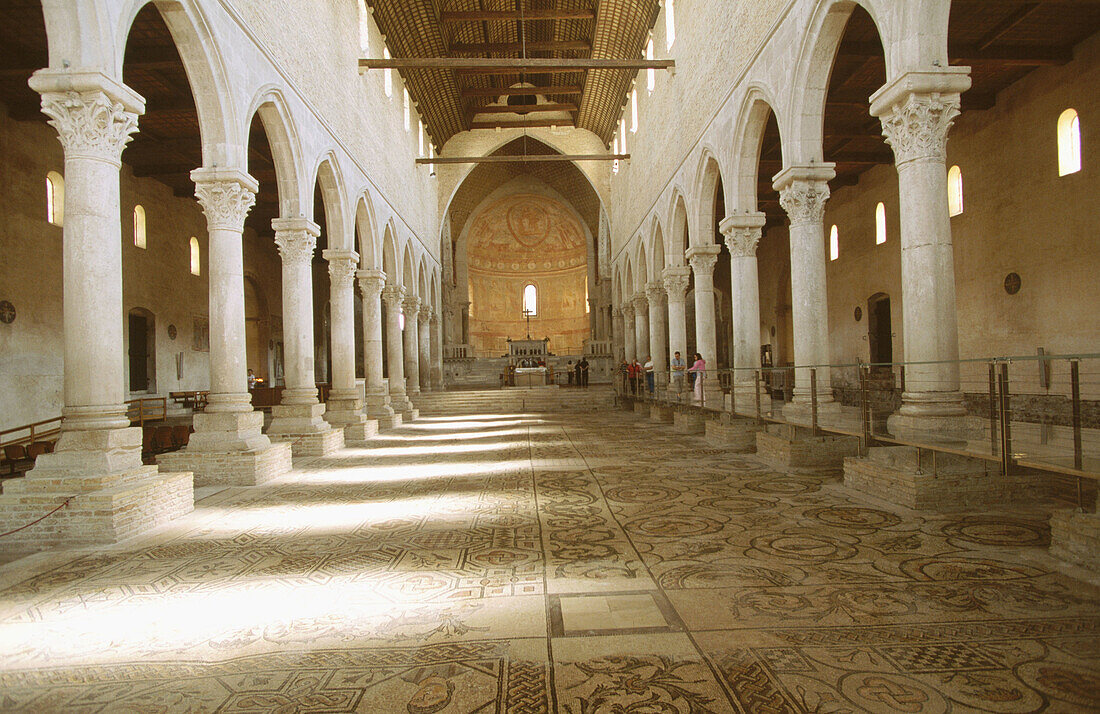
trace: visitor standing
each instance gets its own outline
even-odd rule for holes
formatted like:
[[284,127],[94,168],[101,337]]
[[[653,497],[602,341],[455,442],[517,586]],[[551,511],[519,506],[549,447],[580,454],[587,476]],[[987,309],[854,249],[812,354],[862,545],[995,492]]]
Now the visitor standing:
[[578,364],[578,372],[580,380],[580,386],[587,388],[589,385],[589,364],[583,355],[581,360]]
[[652,395],[654,391],[654,365],[651,357],[648,356],[643,368],[645,377],[646,387],[649,394]]
[[697,352],[694,356],[694,362],[691,368],[687,371],[693,373],[694,385],[694,399],[701,407],[703,403],[703,384],[706,367],[705,362],[701,354]]
[[619,372],[622,384],[622,391],[624,395],[628,391],[629,371],[629,365],[624,358],[619,367]]
[[682,357],[680,352],[676,351],[670,364],[672,372],[672,381],[673,387],[677,394],[682,393],[686,369],[686,364]]
[[574,365],[572,360],[569,360],[567,366],[567,386],[574,386]]

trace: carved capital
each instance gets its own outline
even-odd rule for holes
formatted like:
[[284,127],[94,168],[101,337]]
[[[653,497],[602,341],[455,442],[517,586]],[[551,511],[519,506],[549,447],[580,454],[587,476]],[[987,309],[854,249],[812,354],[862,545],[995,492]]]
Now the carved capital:
[[831,194],[827,182],[820,180],[809,180],[795,179],[780,190],[780,204],[787,214],[792,225],[815,224],[821,224],[824,220],[825,205]]
[[632,298],[632,303],[634,307],[635,314],[640,316],[648,314],[648,301],[645,292],[637,292]]
[[122,102],[114,100],[104,91],[42,93],[41,104],[43,113],[51,118],[49,122],[57,131],[67,158],[79,157],[109,162],[117,166],[121,166],[121,153],[138,128],[138,113],[127,109]]
[[686,266],[675,266],[664,269],[662,280],[669,301],[675,303],[680,303],[684,302],[690,279],[690,269]]
[[328,266],[331,284],[335,288],[342,290],[352,289],[359,257],[357,252],[327,249],[321,254],[328,262]]
[[665,293],[663,285],[661,281],[655,281],[646,285],[646,289],[645,291],[648,302],[651,306],[660,306],[663,302],[665,298]]
[[432,308],[426,306],[422,306],[417,317],[418,321],[421,325],[428,325],[431,321],[433,317],[433,312]]
[[209,230],[228,230],[240,233],[244,228],[244,223],[248,213],[254,204],[258,186],[254,178],[243,172],[225,172],[197,169],[190,174],[195,184],[195,195],[202,208],[207,219]]
[[390,312],[400,312],[405,295],[405,287],[394,284],[386,284],[381,293],[382,298]]
[[709,279],[713,277],[713,270],[715,266],[721,249],[716,245],[690,247],[686,254],[689,262],[697,278],[704,276]]
[[620,312],[624,320],[628,320],[633,321],[635,314],[635,309],[632,303],[628,302],[621,306]]
[[359,284],[360,291],[362,292],[364,299],[374,300],[379,299],[385,285],[386,276],[384,272],[376,270],[358,270],[355,274]]
[[405,297],[403,300],[403,308],[407,319],[416,319],[416,318],[421,306],[421,301],[419,297],[410,295]]
[[896,165],[917,161],[946,163],[946,147],[948,133],[960,111],[960,94],[946,94],[934,93],[926,94],[910,93],[900,102],[893,105],[880,116],[883,132],[887,142],[893,148]]
[[732,258],[747,257],[755,257],[757,248],[762,235],[762,229],[766,222],[766,216],[762,213],[748,213],[744,214],[736,214],[725,219],[720,224],[720,230],[725,238],[725,242]]

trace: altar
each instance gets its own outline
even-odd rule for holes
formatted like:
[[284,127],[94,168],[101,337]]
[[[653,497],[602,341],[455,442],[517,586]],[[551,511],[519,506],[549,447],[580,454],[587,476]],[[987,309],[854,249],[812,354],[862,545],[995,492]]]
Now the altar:
[[548,368],[544,367],[519,367],[515,368],[514,379],[514,386],[527,388],[534,387],[543,386],[548,383]]

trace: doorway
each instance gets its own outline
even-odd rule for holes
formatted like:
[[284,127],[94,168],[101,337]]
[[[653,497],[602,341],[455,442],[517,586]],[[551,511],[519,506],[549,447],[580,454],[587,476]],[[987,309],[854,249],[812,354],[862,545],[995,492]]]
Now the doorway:
[[155,326],[152,312],[137,307],[128,313],[129,392],[155,392],[155,342]]
[[892,342],[893,336],[891,321],[891,308],[889,295],[883,293],[877,293],[868,298],[868,326],[869,360],[872,365],[880,365],[874,369],[888,370],[893,360]]

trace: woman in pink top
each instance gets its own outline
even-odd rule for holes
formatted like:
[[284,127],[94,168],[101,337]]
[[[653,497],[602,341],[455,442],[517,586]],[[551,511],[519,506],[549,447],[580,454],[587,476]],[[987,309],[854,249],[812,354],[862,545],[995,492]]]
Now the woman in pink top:
[[703,380],[706,368],[705,362],[700,353],[696,352],[694,356],[694,363],[687,371],[691,373],[695,373],[694,380],[694,398],[701,406],[703,402]]

